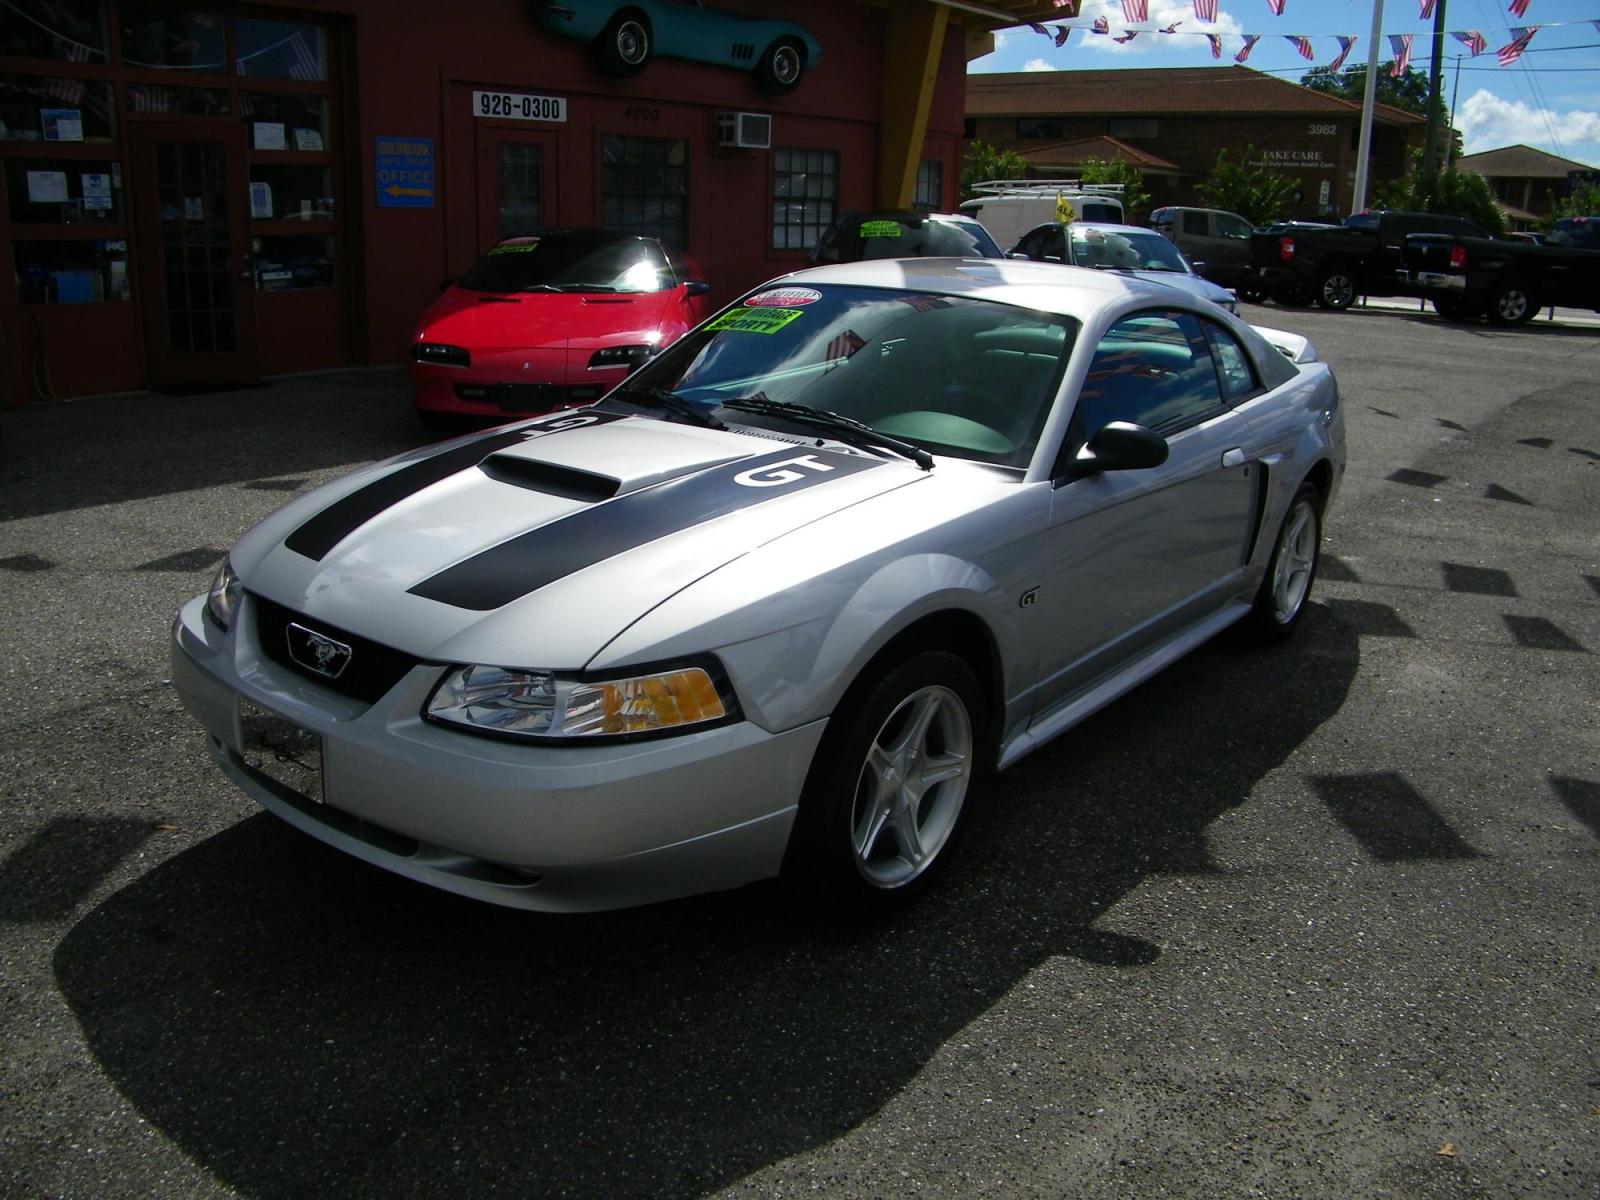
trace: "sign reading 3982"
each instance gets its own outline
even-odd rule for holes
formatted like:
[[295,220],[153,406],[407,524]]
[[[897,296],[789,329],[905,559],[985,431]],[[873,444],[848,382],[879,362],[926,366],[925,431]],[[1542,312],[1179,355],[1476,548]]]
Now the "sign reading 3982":
[[475,90],[472,94],[472,110],[475,117],[511,119],[547,122],[567,122],[567,98],[505,92]]

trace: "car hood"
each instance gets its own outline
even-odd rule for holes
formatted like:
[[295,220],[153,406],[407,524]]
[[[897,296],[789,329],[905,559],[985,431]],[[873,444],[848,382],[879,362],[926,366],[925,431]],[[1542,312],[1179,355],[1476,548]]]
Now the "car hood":
[[1173,287],[1218,304],[1231,303],[1234,298],[1226,289],[1201,277],[1173,271],[1128,270],[1122,273],[1144,280]]
[[478,354],[502,350],[565,346],[630,333],[642,336],[656,330],[675,291],[644,293],[487,293],[452,286],[426,311],[417,325],[413,341],[458,345]]
[[623,630],[669,596],[757,547],[830,514],[930,477],[907,462],[857,453],[832,443],[712,429],[593,408],[508,426],[377,464],[302,497],[245,534],[231,552],[245,589],[321,622],[424,659],[563,669],[579,669]]

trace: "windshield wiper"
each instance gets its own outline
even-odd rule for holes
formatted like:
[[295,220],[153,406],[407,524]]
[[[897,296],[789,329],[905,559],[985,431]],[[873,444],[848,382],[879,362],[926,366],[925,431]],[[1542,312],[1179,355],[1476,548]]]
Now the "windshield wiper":
[[619,388],[612,394],[644,408],[658,409],[683,419],[691,423],[714,429],[726,430],[727,426],[704,409],[670,389],[640,386],[625,386]]
[[813,409],[801,404],[775,401],[761,397],[729,399],[721,402],[722,408],[778,417],[832,432],[842,441],[853,445],[886,447],[910,459],[924,471],[931,470],[935,460],[928,451],[908,441],[879,432],[866,423],[832,411]]

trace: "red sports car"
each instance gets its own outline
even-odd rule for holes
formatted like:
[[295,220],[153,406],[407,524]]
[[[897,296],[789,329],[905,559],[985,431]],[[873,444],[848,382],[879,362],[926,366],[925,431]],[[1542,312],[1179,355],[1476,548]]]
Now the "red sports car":
[[709,287],[690,262],[649,237],[592,230],[550,232],[537,237],[511,238],[494,247],[424,313],[414,332],[410,367],[414,406],[424,423],[437,423],[454,414],[509,418],[586,404],[601,396],[653,353],[666,347],[710,313]]

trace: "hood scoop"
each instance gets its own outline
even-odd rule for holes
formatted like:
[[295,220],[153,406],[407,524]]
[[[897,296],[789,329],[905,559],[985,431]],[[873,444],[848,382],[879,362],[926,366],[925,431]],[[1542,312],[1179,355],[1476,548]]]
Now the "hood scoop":
[[479,464],[479,469],[496,481],[549,495],[585,503],[596,503],[613,498],[621,489],[622,481],[616,478],[553,463],[504,453],[492,454]]

